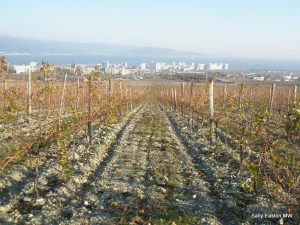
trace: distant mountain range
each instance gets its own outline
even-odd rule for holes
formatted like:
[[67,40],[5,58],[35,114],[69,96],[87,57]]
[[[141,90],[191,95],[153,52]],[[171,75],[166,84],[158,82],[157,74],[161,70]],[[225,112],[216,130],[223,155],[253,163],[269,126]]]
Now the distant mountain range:
[[124,46],[113,45],[100,43],[79,43],[58,41],[42,40],[24,38],[8,37],[2,36],[0,39],[0,54],[15,55],[21,54],[25,55],[27,54],[31,55],[35,54],[42,55],[40,54],[51,55],[106,55],[129,56],[140,56],[171,57],[191,57],[204,56],[198,53],[185,51],[179,51],[165,48],[147,47],[136,48],[132,47]]

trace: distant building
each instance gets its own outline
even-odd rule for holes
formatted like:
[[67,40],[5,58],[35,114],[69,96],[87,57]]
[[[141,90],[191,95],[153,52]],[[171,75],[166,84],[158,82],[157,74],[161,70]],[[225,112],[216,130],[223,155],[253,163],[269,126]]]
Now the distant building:
[[196,70],[205,70],[205,64],[196,64],[195,67]]
[[150,66],[150,70],[152,70],[158,72],[162,69],[163,65],[162,63],[151,63]]
[[285,81],[289,81],[293,78],[291,77],[293,76],[287,75],[283,77],[283,80]]
[[183,70],[184,72],[188,72],[194,70],[194,66],[188,66],[190,67],[185,67]]
[[129,69],[123,68],[119,71],[120,75],[124,76],[127,75],[129,75],[131,73]]
[[36,62],[31,62],[30,64],[14,65],[13,67],[16,73],[17,74],[28,73],[29,69],[31,69],[31,72],[34,72],[38,70],[39,69],[38,67],[38,63]]
[[210,63],[206,66],[207,70],[227,70],[229,69],[229,65],[228,64],[218,63]]
[[112,67],[106,67],[105,70],[105,74],[107,74],[114,75],[118,73],[120,71],[116,68]]
[[253,80],[260,81],[264,81],[265,78],[263,77],[253,77]]
[[17,75],[18,74],[27,73],[29,68],[29,67],[30,66],[26,65],[22,64],[24,65],[14,65],[14,69]]
[[208,66],[208,70],[222,70],[223,69],[223,65],[220,63],[209,63]]
[[141,63],[140,66],[141,71],[142,70],[146,70],[147,68],[147,63]]
[[128,63],[126,62],[122,62],[122,67],[124,68],[128,68]]

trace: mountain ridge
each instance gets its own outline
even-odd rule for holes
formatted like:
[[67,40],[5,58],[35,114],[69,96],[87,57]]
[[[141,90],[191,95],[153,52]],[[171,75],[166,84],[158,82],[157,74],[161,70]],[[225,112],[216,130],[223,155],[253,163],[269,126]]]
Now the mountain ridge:
[[88,43],[72,42],[60,41],[44,40],[29,38],[21,38],[4,36],[0,36],[0,53],[9,55],[28,54],[60,55],[107,55],[130,56],[151,56],[178,57],[180,56],[185,57],[198,56],[202,56],[202,54],[194,52],[186,51],[175,50],[167,48],[162,48],[149,46],[143,47],[133,47],[101,43]]

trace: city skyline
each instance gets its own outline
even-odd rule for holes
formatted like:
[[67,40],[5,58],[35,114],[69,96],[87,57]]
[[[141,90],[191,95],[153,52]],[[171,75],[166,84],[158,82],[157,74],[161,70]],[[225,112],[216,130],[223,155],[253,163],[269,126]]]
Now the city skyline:
[[223,0],[216,2],[188,0],[184,2],[180,1],[166,1],[162,2],[155,0],[150,2],[133,0],[128,2],[114,0],[109,2],[91,0],[87,1],[40,1],[32,0],[21,2],[13,0],[2,4],[0,11],[0,19],[7,22],[0,24],[0,35],[4,35],[20,37],[73,42],[96,43],[102,43],[138,47],[148,46],[198,52],[204,54],[224,56],[268,58],[283,58],[300,59],[300,32],[297,28],[300,18],[297,13],[300,3],[294,0],[286,1],[279,0],[273,1],[244,1],[238,2],[231,0]]

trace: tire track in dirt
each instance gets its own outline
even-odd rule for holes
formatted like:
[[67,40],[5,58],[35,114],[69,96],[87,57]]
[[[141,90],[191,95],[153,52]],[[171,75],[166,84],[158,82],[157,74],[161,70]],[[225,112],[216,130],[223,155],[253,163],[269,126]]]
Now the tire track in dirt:
[[[221,190],[215,185],[217,181],[222,183],[225,182],[231,184],[239,183],[236,174],[236,168],[234,168],[230,165],[226,165],[225,163],[216,161],[214,158],[206,154],[199,149],[192,145],[190,140],[188,140],[188,137],[183,136],[180,129],[178,128],[176,120],[172,117],[171,113],[166,112],[163,106],[158,103],[160,109],[167,118],[172,128],[176,134],[180,141],[185,147],[194,164],[198,171],[203,173],[204,175],[203,179],[210,184],[209,190],[210,188],[209,194],[212,199],[215,206],[216,214],[221,222],[223,224],[230,225],[241,224],[243,220],[247,220],[247,213],[236,210],[236,207],[231,199],[238,196],[241,197],[245,195],[239,191],[241,190],[236,190],[233,192],[225,189]],[[222,168],[222,174],[228,174],[225,176],[219,176],[217,168]],[[252,200],[247,200],[248,201],[254,201]],[[236,159],[232,159],[233,161]],[[234,188],[237,189],[238,187]]]
[[[137,129],[139,120],[141,120],[145,110],[144,109],[134,117],[127,125],[124,132],[122,134],[110,147],[110,153],[106,160],[102,163],[90,177],[86,185],[75,193],[76,196],[81,196],[81,201],[66,200],[65,205],[73,205],[66,210],[68,215],[73,215],[69,218],[65,218],[64,222],[70,224],[82,224],[91,222],[93,224],[114,224],[120,219],[108,212],[108,204],[112,207],[117,207],[117,201],[114,201],[113,198],[129,198],[134,195],[144,198],[144,178],[147,168],[147,152],[146,150],[148,139],[135,138],[140,135]],[[144,151],[139,151],[140,149],[144,149]]]

